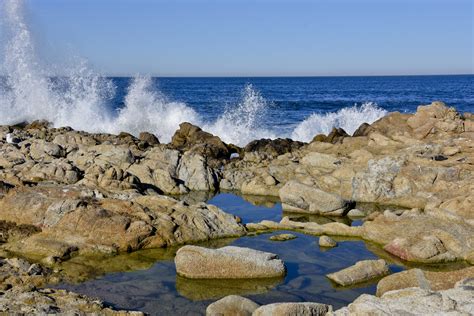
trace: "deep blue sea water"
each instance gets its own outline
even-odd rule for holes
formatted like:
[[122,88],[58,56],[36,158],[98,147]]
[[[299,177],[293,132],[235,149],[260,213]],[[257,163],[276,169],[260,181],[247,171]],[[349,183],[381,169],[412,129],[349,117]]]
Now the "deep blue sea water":
[[79,73],[69,77],[46,78],[39,76],[9,82],[0,77],[0,124],[7,124],[38,119],[50,120],[56,126],[69,126],[80,130],[116,133],[124,131],[134,134],[144,131],[155,133],[162,142],[168,142],[181,122],[191,122],[220,137],[227,142],[243,146],[255,139],[264,138],[289,137],[296,140],[309,141],[317,134],[327,133],[334,127],[342,127],[350,134],[364,122],[371,123],[391,111],[414,112],[418,106],[440,100],[462,112],[474,110],[474,75],[438,76],[335,77],[259,77],[237,78],[195,78],[103,77],[97,76],[85,77]]
[[[427,104],[438,100],[455,107],[461,112],[474,111],[474,75],[441,76],[389,76],[333,77],[250,77],[228,78],[153,78],[153,83],[156,89],[161,91],[172,100],[184,102],[209,120],[214,120],[224,111],[227,106],[233,106],[240,101],[244,87],[248,84],[252,84],[270,104],[265,121],[269,126],[286,129],[299,123],[313,113],[335,112],[345,107],[371,102],[388,111],[414,112],[419,105]],[[115,107],[121,107],[127,90],[133,78],[119,77],[112,78],[118,89],[114,102]]]

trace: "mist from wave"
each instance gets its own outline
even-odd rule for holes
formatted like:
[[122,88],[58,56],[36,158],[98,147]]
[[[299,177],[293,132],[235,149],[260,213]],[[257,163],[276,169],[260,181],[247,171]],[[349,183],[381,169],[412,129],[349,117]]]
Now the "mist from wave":
[[52,69],[41,65],[37,56],[33,39],[23,14],[24,4],[23,0],[4,0],[4,25],[9,38],[5,46],[5,57],[2,68],[6,71],[5,81],[0,85],[0,124],[10,124],[41,119],[50,121],[55,127],[70,126],[75,129],[96,132],[117,133],[124,131],[137,135],[143,131],[149,131],[157,135],[162,142],[169,142],[172,136],[182,122],[191,122],[216,135],[226,142],[242,146],[255,139],[264,138],[290,137],[296,140],[309,141],[316,134],[329,132],[333,126],[344,128],[350,134],[363,122],[371,123],[387,113],[372,103],[342,109],[333,113],[320,114],[314,113],[297,125],[292,133],[267,126],[263,123],[271,103],[252,85],[248,84],[243,87],[240,99],[227,107],[213,122],[185,103],[171,100],[158,89],[150,77],[138,75],[129,83],[122,107],[115,109],[111,104],[117,89],[113,81],[92,71],[84,60],[80,60],[63,70],[66,75],[59,77],[50,77]]

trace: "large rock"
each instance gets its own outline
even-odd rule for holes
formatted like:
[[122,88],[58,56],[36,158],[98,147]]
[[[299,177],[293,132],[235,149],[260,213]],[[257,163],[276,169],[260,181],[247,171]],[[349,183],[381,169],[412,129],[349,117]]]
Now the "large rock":
[[177,194],[186,193],[187,189],[183,183],[178,178],[178,172],[177,170],[181,155],[178,150],[169,149],[157,146],[147,151],[144,156],[143,159],[131,165],[126,171],[137,177],[143,185],[149,187],[167,194]]
[[308,302],[302,303],[276,303],[272,304],[264,305],[255,310],[252,316],[283,316],[290,315],[313,316],[321,316],[325,315],[332,310],[331,306],[325,304]]
[[260,305],[259,305],[251,300],[241,296],[233,295],[229,295],[209,305],[206,309],[206,316],[251,316],[252,314]]
[[265,139],[255,140],[246,145],[244,149],[245,153],[255,152],[263,154],[267,157],[275,157],[286,153],[290,153],[297,150],[305,145],[304,143],[298,141],[294,141],[290,139],[283,139],[279,138],[277,139]]
[[44,186],[30,188],[26,187],[12,190],[0,201],[0,219],[37,227],[41,232],[6,246],[9,250],[28,256],[33,255],[37,260],[48,256],[67,257],[73,251],[97,251],[104,252],[125,251],[202,241],[218,238],[239,236],[244,233],[244,228],[233,215],[227,214],[215,206],[202,203],[190,206],[171,198],[162,196],[127,196],[124,200],[103,197],[97,198],[101,193],[79,186]]
[[182,151],[191,151],[206,157],[221,159],[221,158],[228,159],[230,156],[230,151],[227,145],[221,141],[219,137],[213,135],[192,124],[186,122],[180,124],[180,128],[175,133],[172,138],[170,145],[173,148]]
[[201,191],[217,191],[219,182],[218,174],[209,166],[205,157],[200,155],[194,154],[188,152],[183,155],[180,161],[178,168],[177,174],[179,179],[184,181],[185,186],[192,190]]
[[334,312],[330,315],[344,316],[349,315],[472,315],[474,311],[474,283],[472,278],[458,283],[455,288],[442,291],[434,291],[418,288],[410,288],[392,291],[385,293],[381,298],[372,295],[364,294],[360,296],[352,303],[345,307]]
[[389,212],[383,214],[376,217],[372,220],[364,222],[362,238],[383,245],[385,249],[394,255],[405,260],[426,263],[436,263],[457,260],[465,260],[469,262],[474,262],[474,227],[465,221],[453,218],[449,219],[441,217],[425,214],[411,214],[413,211],[405,211],[402,215],[397,216]]
[[30,155],[32,159],[37,160],[51,160],[52,158],[56,158],[63,157],[65,153],[62,147],[56,144],[40,140],[37,140],[32,143],[30,147]]
[[380,296],[387,292],[412,287],[419,287],[424,289],[436,291],[449,289],[454,287],[457,282],[467,278],[474,278],[474,267],[467,267],[467,268],[451,271],[429,271],[418,269],[412,269],[387,276],[378,282],[377,287],[377,296]]
[[386,157],[379,160],[370,160],[366,171],[358,172],[354,178],[352,183],[353,195],[353,199],[360,202],[387,202],[390,198],[394,198],[397,194],[394,182],[395,179],[400,172],[402,167],[406,162],[405,157]]
[[371,280],[375,278],[383,276],[389,274],[390,272],[388,265],[382,258],[378,260],[365,260],[357,262],[356,264],[352,266],[334,273],[328,274],[327,277],[331,280],[338,284],[343,286],[347,286]]
[[350,209],[351,203],[342,199],[340,196],[332,193],[328,193],[311,186],[294,181],[289,181],[280,189],[279,193],[282,203],[283,209],[288,211],[309,213],[316,214],[341,216],[346,214]]
[[454,132],[459,133],[465,130],[461,115],[453,108],[449,108],[442,102],[433,102],[432,104],[425,106],[419,106],[415,114],[407,120],[408,125],[412,128],[415,135],[419,138],[424,138],[431,134],[435,134],[439,132]]
[[211,249],[195,246],[184,246],[178,250],[175,259],[176,269],[178,274],[187,278],[202,279],[237,279],[260,278],[267,278],[280,277],[285,275],[286,269],[282,260],[278,259],[277,255],[248,248],[229,246],[217,249]]

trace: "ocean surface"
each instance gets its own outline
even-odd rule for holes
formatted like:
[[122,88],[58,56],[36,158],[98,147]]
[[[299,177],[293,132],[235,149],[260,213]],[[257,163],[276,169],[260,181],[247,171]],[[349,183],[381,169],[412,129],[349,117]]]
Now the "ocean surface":
[[[72,77],[44,77],[44,87],[36,82],[31,83],[30,90],[8,82],[5,76],[1,81],[0,124],[14,123],[22,120],[45,119],[52,121],[56,126],[69,126],[86,131],[115,133],[126,131],[135,134],[145,130],[153,132],[164,142],[169,141],[181,122],[189,121],[219,136],[225,141],[243,146],[254,139],[263,138],[289,137],[296,140],[309,141],[317,134],[329,132],[332,127],[342,127],[350,134],[363,122],[371,123],[391,111],[414,112],[418,106],[437,100],[441,100],[462,112],[474,110],[474,75],[442,76],[333,77],[266,77],[232,78],[155,78],[139,76],[135,77],[103,77],[97,76],[93,79],[76,74]],[[38,97],[26,95],[33,92]],[[15,84],[25,85],[21,81]]]

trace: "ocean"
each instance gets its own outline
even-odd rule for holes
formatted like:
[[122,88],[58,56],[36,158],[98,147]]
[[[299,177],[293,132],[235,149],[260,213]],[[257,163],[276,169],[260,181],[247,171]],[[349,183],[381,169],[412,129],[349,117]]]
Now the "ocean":
[[319,77],[163,78],[138,76],[134,77],[113,77],[89,76],[76,73],[69,77],[39,77],[32,82],[17,80],[12,84],[3,76],[0,93],[0,124],[9,124],[37,119],[47,119],[57,126],[68,126],[85,131],[117,133],[123,131],[137,134],[142,131],[154,132],[162,142],[168,142],[181,122],[189,121],[221,137],[224,141],[243,146],[254,139],[284,137],[302,141],[310,141],[316,134],[329,132],[332,127],[342,127],[350,134],[363,122],[371,123],[389,112],[414,112],[418,106],[440,100],[462,112],[474,111],[474,75],[438,76]]

